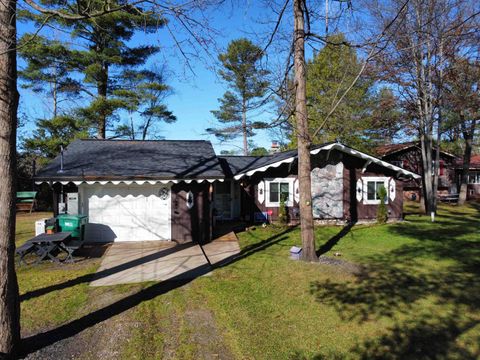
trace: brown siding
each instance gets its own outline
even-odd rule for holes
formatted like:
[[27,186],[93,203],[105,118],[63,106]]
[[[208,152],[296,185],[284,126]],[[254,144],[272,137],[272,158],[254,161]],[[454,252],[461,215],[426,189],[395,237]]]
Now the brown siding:
[[[210,183],[191,184],[181,183],[173,185],[172,190],[172,240],[181,243],[192,241],[204,243],[209,240],[210,228],[210,196],[209,189]],[[187,192],[191,190],[194,195],[194,205],[192,209],[188,209],[186,202]]]
[[[421,175],[423,174],[421,151],[419,147],[414,147],[385,156],[382,159],[388,162],[397,161],[402,161],[402,167],[408,170]],[[448,195],[452,189],[456,187],[455,170],[455,158],[440,152],[441,172],[442,173],[439,177],[439,182],[438,191],[439,195]],[[419,201],[421,193],[421,180],[412,180],[404,184],[404,198],[412,201],[412,195],[415,194],[416,201]],[[435,158],[435,152],[431,155]]]
[[[365,204],[356,201],[356,180],[364,176],[378,176],[395,178],[396,175],[394,171],[372,164],[368,167],[368,171],[362,174],[362,170],[365,164],[365,160],[343,154],[339,155],[332,152],[331,159],[326,163],[335,164],[340,160],[344,164],[343,181],[343,203],[344,220],[354,222],[358,220],[375,220],[376,218],[378,205]],[[242,187],[243,191],[242,200],[242,211],[245,219],[253,219],[254,212],[271,212],[270,218],[275,221],[278,217],[278,207],[266,207],[266,202],[260,204],[257,199],[257,184],[265,178],[286,177],[297,177],[294,175],[288,175],[288,171],[294,172],[296,168],[289,169],[285,167],[281,169],[273,169],[251,179],[252,183],[244,183]],[[390,219],[399,219],[403,218],[403,193],[404,181],[395,179],[396,187],[396,196],[394,201],[389,200],[387,207]],[[294,202],[294,206],[288,208],[290,221],[294,223],[299,221],[298,203]],[[314,166],[325,166],[325,163],[319,162]]]
[[[378,205],[372,204],[364,204],[363,201],[357,202],[355,193],[356,189],[356,181],[361,178],[367,177],[386,176],[390,176],[383,173],[370,171],[363,173],[361,169],[355,168],[349,168],[345,167],[344,172],[344,200],[345,204],[344,208],[345,218],[351,221],[362,220],[372,220],[376,219]],[[394,202],[389,199],[387,206],[388,215],[389,219],[403,219],[403,184],[401,180],[396,179],[396,194]]]

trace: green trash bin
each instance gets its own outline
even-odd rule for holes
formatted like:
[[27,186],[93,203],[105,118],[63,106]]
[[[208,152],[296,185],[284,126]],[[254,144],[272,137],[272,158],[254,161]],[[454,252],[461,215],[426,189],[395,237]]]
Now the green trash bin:
[[64,214],[57,216],[59,225],[60,231],[65,232],[72,232],[71,237],[79,239],[83,241],[84,237],[84,231],[85,225],[88,221],[88,217],[85,215],[73,215]]

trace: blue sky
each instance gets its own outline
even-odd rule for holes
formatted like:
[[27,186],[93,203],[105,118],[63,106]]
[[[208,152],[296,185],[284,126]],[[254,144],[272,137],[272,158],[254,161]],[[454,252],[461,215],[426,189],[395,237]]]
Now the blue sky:
[[[218,108],[218,100],[228,88],[216,76],[214,66],[218,51],[224,50],[231,40],[241,37],[247,37],[262,47],[266,44],[277,19],[275,12],[265,6],[266,2],[259,0],[232,0],[220,8],[215,8],[206,14],[206,19],[219,33],[214,35],[216,48],[210,45],[210,54],[201,53],[199,58],[191,58],[190,64],[193,69],[194,74],[190,71],[175,44],[172,37],[165,27],[154,34],[146,34],[140,31],[134,37],[131,42],[132,46],[147,44],[159,45],[162,49],[160,53],[150,58],[146,66],[150,67],[155,64],[166,65],[169,75],[166,83],[173,88],[173,93],[166,101],[168,107],[177,117],[177,123],[163,125],[161,135],[167,139],[198,139],[211,140],[217,152],[224,150],[241,150],[241,139],[222,145],[215,137],[207,135],[205,129],[213,126],[216,122],[210,111]],[[284,74],[286,57],[289,48],[289,38],[293,27],[289,3],[279,34],[267,51],[267,65],[273,73]],[[28,136],[34,128],[34,119],[48,116],[48,100],[27,90],[20,88],[21,100],[19,113],[24,113],[29,121],[19,130],[20,136]],[[344,23],[339,25],[348,37],[355,38],[357,34],[354,28],[355,16],[344,3],[331,3],[338,11],[342,11]],[[272,140],[272,134],[266,131],[260,131],[252,138],[254,145],[269,148]],[[67,35],[59,33],[49,28],[43,28],[41,35],[69,40]],[[32,24],[18,23],[19,37],[24,33],[34,31]],[[275,119],[272,107],[269,111],[263,112],[255,119],[266,121]],[[314,22],[317,33],[322,33],[325,25],[322,19],[317,17]],[[179,32],[177,40],[189,39],[189,35],[185,32]],[[319,13],[323,12],[324,2],[314,3]],[[312,55],[313,50],[310,44],[306,49],[307,57]],[[330,31],[336,30],[331,23]],[[175,27],[175,20],[170,24]],[[23,66],[20,58],[19,67]],[[189,50],[187,45],[184,50]]]
[[[139,31],[131,41],[132,45],[150,43],[162,46],[161,53],[151,58],[146,66],[165,63],[170,74],[167,82],[173,89],[173,93],[166,101],[169,108],[177,117],[177,123],[163,125],[161,135],[167,139],[202,139],[211,140],[217,152],[224,150],[240,150],[241,144],[241,139],[223,145],[214,137],[206,134],[205,129],[212,126],[214,122],[213,116],[210,112],[218,107],[218,100],[226,90],[226,85],[219,80],[211,66],[214,62],[204,53],[200,59],[191,60],[194,74],[190,71],[179,53],[175,48],[172,38],[165,29],[161,29],[155,34],[146,34]],[[211,13],[211,21],[222,36],[216,36],[217,46],[221,49],[225,49],[229,41],[241,37],[252,37],[252,29],[259,30],[271,26],[260,24],[258,20],[262,15],[264,9],[245,1],[245,6],[235,7],[230,6]],[[21,100],[20,110],[24,113],[29,120],[20,131],[20,136],[28,136],[34,128],[33,119],[45,116],[48,112],[48,100],[39,95],[27,90],[20,88]],[[261,131],[252,139],[256,146],[270,147],[271,139],[267,132]],[[32,30],[32,26],[24,23],[19,23],[19,35]],[[51,29],[46,28],[40,33],[50,37],[53,33]],[[262,114],[263,120],[268,120],[269,114]],[[215,51],[210,51],[212,55],[216,56]],[[22,66],[21,59],[18,66]]]

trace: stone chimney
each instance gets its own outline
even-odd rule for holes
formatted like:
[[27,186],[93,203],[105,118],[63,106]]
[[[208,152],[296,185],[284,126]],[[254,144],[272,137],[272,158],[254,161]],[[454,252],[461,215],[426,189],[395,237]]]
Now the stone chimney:
[[271,149],[270,148],[270,153],[276,153],[280,151],[280,146],[278,141],[276,140],[272,140]]

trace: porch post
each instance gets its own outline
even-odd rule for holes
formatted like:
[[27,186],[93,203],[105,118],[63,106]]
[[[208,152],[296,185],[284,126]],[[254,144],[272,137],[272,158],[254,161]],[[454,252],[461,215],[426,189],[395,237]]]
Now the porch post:
[[209,239],[207,240],[211,241],[213,238],[214,225],[213,208],[213,183],[211,183],[210,182],[208,191],[209,207],[209,220],[210,218],[209,225]]
[[58,195],[55,188],[54,184],[50,180],[49,185],[52,190],[53,211],[54,218],[58,216]]

